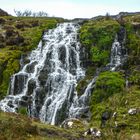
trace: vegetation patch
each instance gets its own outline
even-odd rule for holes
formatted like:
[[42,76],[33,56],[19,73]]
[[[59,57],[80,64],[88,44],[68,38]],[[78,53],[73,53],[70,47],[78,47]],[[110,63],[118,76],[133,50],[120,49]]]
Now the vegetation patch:
[[101,102],[116,93],[118,93],[122,91],[123,91],[125,85],[125,81],[121,74],[117,72],[110,72],[106,71],[108,72],[102,72],[99,76],[96,81],[95,88],[95,89],[92,94],[91,100],[92,104],[100,103]]

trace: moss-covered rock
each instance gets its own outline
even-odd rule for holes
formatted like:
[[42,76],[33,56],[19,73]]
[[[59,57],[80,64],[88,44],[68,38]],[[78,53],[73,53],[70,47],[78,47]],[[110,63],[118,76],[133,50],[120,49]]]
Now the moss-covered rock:
[[123,91],[125,85],[125,81],[121,74],[117,72],[104,72],[100,74],[96,81],[95,88],[95,89],[92,94],[91,100],[91,104],[102,102],[102,101],[107,99],[108,97],[114,95],[112,94],[118,93],[122,91]]

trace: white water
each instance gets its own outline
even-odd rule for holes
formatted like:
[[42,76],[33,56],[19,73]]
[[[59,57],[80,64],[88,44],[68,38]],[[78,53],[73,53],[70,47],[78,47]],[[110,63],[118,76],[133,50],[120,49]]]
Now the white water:
[[[95,86],[96,80],[98,76],[98,73],[91,81],[87,86],[87,88],[85,90],[84,94],[82,96],[78,97],[78,96],[79,95],[75,96],[74,101],[70,109],[70,113],[69,116],[70,118],[75,117],[80,117],[83,113],[85,116],[86,112],[88,115],[89,105],[88,107],[89,103],[89,99],[91,95],[91,93],[93,89]],[[119,41],[118,41],[118,37],[117,34],[111,48],[111,54],[110,63],[105,66],[110,68],[107,70],[114,71],[121,65],[122,65],[123,61],[124,61],[123,46],[122,47]],[[124,37],[123,44],[125,40],[125,39]]]
[[[69,108],[71,107],[72,101],[76,91],[75,90],[76,84],[78,80],[85,76],[85,71],[81,67],[80,56],[80,52],[81,46],[77,39],[77,30],[79,29],[79,25],[75,23],[64,23],[59,25],[56,29],[49,30],[43,37],[43,42],[41,40],[37,49],[31,52],[29,58],[30,62],[24,66],[20,72],[12,76],[11,82],[10,93],[7,97],[0,102],[0,108],[4,111],[11,112],[15,112],[19,107],[23,97],[29,96],[32,97],[31,103],[28,106],[29,115],[33,117],[39,117],[41,121],[50,123],[55,124],[60,122],[68,116]],[[32,88],[32,93],[30,93],[30,89],[28,89],[29,84],[32,80],[36,86]],[[39,81],[39,77],[42,71],[44,72],[43,75],[47,74],[47,78],[42,77]],[[42,88],[44,92],[37,92]],[[45,84],[41,85],[42,80],[44,82],[45,79]],[[45,43],[43,47],[42,43]]]
[[[39,118],[42,122],[46,122],[54,125],[62,122],[67,118],[73,118],[79,117],[90,110],[88,105],[91,92],[95,85],[96,80],[98,75],[94,77],[91,81],[87,86],[83,95],[78,97],[76,89],[77,82],[85,76],[85,71],[82,69],[80,59],[81,48],[80,44],[77,39],[77,32],[79,29],[79,25],[74,23],[64,23],[59,25],[58,25],[56,29],[53,29],[46,32],[39,44],[37,49],[32,51],[28,58],[30,62],[24,66],[21,71],[12,76],[11,81],[11,85],[9,89],[9,95],[4,99],[0,103],[0,109],[7,112],[16,112],[20,106],[27,104],[28,106],[28,111],[30,116]],[[114,42],[112,45],[111,54],[111,58],[110,62],[107,66],[110,71],[115,71],[122,63],[122,47],[118,41],[117,35]],[[25,102],[25,98],[30,99],[28,102]]]
[[122,63],[123,60],[122,47],[118,41],[118,38],[117,35],[112,45],[111,52],[111,56],[110,63],[108,64],[110,67],[110,71],[115,71],[117,67],[119,67]]

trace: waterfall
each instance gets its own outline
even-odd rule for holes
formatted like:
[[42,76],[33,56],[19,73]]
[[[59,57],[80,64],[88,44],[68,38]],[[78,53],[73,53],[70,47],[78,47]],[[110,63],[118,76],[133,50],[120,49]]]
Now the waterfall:
[[126,51],[123,45],[125,41],[125,40],[124,38],[123,42],[119,42],[118,37],[118,35],[116,35],[115,39],[112,45],[111,51],[111,55],[110,62],[106,67],[109,67],[110,72],[111,71],[115,71],[118,67],[122,65],[125,60]]
[[14,74],[11,78],[11,83],[9,89],[9,95],[3,99],[0,103],[0,109],[4,111],[11,112],[16,112],[20,106],[27,106],[30,117],[35,117],[40,118],[41,122],[46,122],[52,124],[57,124],[61,122],[69,116],[69,112],[72,105],[73,99],[76,95],[76,90],[75,88],[78,81],[85,76],[85,72],[81,66],[80,57],[81,50],[82,48],[77,38],[78,33],[77,32],[80,28],[77,23],[63,23],[58,25],[56,29],[52,29],[45,33],[37,48],[31,52],[28,58],[30,62],[24,66],[18,73]]
[[[110,71],[114,71],[124,63],[126,56],[126,49],[124,48],[125,38],[125,29],[123,28],[121,28],[119,33],[116,36],[112,45],[111,50],[111,55],[109,65],[108,63],[105,67],[105,69]],[[69,115],[70,119],[71,117],[75,117],[77,118],[82,116],[83,114],[85,118],[86,117],[89,117],[89,99],[92,91],[95,86],[96,80],[100,72],[97,72],[93,78],[89,83],[86,88],[84,94],[81,96],[80,97],[76,96],[72,105],[70,109],[71,110]],[[120,36],[118,36],[119,34]],[[120,34],[121,32],[121,35]]]
[[[52,124],[59,124],[67,118],[77,118],[83,115],[89,118],[89,98],[94,87],[95,87],[95,83],[99,73],[96,74],[87,86],[82,96],[78,96],[76,89],[77,83],[85,76],[85,72],[81,65],[80,56],[83,55],[83,51],[79,41],[77,37],[78,33],[77,32],[80,27],[77,23],[61,23],[56,28],[45,32],[37,48],[31,52],[32,53],[28,56],[29,62],[23,66],[23,58],[20,62],[22,65],[22,67],[20,71],[12,76],[8,92],[8,95],[4,99],[0,101],[0,109],[6,112],[16,112],[21,107],[27,107],[29,116],[39,118],[42,122],[46,122]],[[112,45],[111,52],[111,56],[110,63],[106,67],[109,71],[114,71],[123,63],[124,59],[123,43],[124,37],[120,39],[117,35]]]

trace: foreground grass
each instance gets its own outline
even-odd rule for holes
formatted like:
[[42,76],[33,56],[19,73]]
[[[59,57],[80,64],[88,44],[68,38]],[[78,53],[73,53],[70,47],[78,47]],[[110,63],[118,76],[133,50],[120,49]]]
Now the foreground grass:
[[83,134],[85,130],[85,128],[69,128],[66,129],[55,126],[53,126],[46,124],[41,123],[38,121],[19,114],[9,113],[0,112],[0,140],[78,140],[83,139],[88,140],[91,138],[84,138]]

